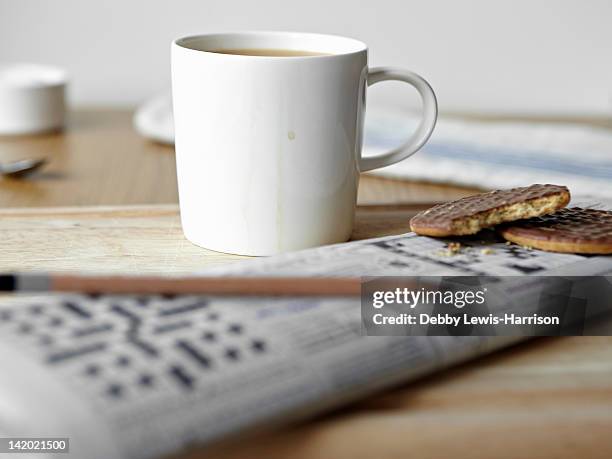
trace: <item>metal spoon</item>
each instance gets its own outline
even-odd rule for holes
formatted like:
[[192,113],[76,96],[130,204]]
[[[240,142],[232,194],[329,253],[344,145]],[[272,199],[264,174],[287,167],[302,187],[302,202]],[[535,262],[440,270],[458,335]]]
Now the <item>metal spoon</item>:
[[15,161],[0,163],[0,175],[12,178],[24,178],[37,170],[44,165],[48,161],[44,158],[33,158],[31,159],[24,159]]

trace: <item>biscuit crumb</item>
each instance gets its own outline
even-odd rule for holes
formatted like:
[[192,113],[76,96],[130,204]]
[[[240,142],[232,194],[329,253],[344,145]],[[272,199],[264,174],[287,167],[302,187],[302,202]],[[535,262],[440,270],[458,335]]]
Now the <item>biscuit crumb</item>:
[[450,257],[460,253],[462,249],[462,247],[461,243],[455,242],[450,242],[445,249],[437,253],[439,254],[437,255]]
[[529,251],[532,250],[532,247],[527,245],[523,245],[522,248]]
[[506,241],[505,245],[509,246],[513,244],[509,241]]
[[494,251],[490,248],[486,248],[481,250],[481,254],[485,255],[489,255],[494,253]]

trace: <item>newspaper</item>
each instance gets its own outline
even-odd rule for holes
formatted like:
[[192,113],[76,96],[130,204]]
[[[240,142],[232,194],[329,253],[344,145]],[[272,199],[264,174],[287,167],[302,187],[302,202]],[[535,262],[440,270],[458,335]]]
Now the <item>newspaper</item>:
[[[145,459],[162,457],[251,428],[303,418],[515,342],[517,337],[464,337],[456,336],[370,337],[361,335],[360,303],[358,298],[279,298],[165,297],[51,295],[8,298],[0,302],[0,436],[70,437],[70,456],[81,459]],[[408,234],[347,243],[246,262],[206,272],[219,275],[303,275],[307,276],[386,275],[542,275],[557,274],[602,275],[612,273],[612,258],[548,253],[499,242],[495,237],[466,239],[459,254],[448,255],[445,241]]]

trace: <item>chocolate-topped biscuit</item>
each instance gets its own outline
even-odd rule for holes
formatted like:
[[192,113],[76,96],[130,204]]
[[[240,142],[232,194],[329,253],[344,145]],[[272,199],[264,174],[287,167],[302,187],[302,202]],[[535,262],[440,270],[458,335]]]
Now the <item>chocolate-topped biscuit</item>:
[[612,254],[612,212],[602,210],[575,208],[563,209],[553,214],[517,222],[502,226],[499,230],[500,234],[507,240],[522,245],[548,251],[570,253],[597,254]]
[[458,200],[438,205],[420,213],[411,219],[410,224],[412,231],[422,235],[440,237],[475,234],[484,228],[488,228],[502,223],[549,214],[554,212],[566,206],[570,199],[569,190],[564,186],[545,184],[535,184],[530,186],[505,190],[498,190],[466,197]]

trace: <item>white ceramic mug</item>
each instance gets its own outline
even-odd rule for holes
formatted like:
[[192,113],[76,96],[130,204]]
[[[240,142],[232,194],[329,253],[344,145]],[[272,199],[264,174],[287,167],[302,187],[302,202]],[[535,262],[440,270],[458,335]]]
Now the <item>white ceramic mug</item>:
[[[389,165],[407,158],[421,148],[433,131],[437,116],[437,105],[434,92],[425,80],[412,72],[392,67],[368,68],[368,50],[366,44],[353,39],[328,35],[281,32],[242,32],[208,34],[177,39],[172,45],[172,79],[178,184],[182,227],[187,239],[200,246],[217,251],[246,255],[268,255],[349,240],[353,228],[359,173]],[[404,81],[415,87],[423,98],[423,118],[415,133],[404,145],[383,155],[365,158],[361,156],[363,124],[367,86],[386,80]],[[214,53],[221,49],[279,49],[318,52],[326,55],[291,57],[277,57]]]

